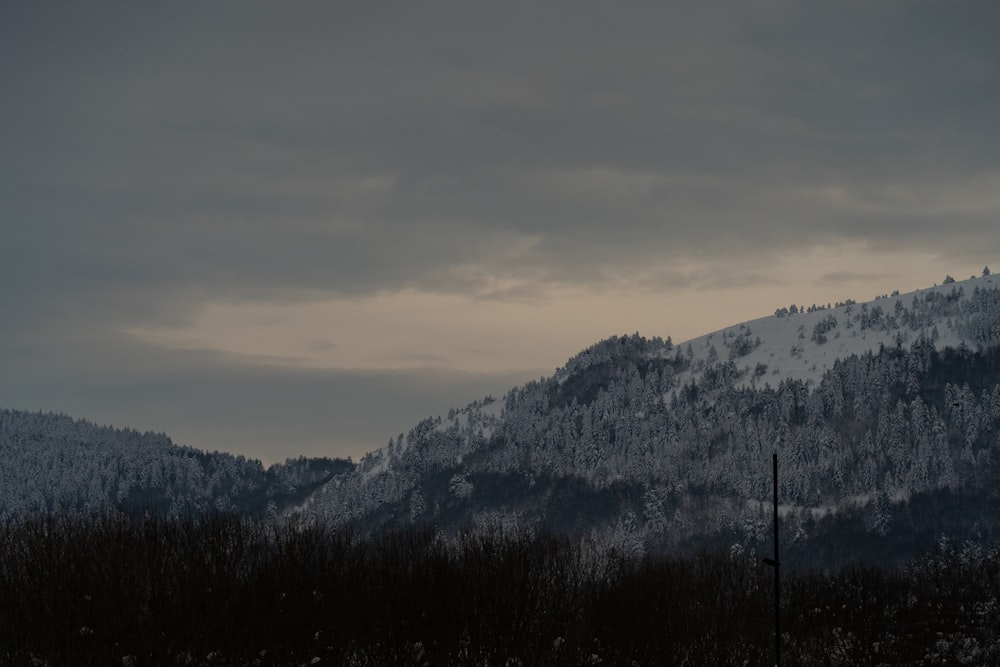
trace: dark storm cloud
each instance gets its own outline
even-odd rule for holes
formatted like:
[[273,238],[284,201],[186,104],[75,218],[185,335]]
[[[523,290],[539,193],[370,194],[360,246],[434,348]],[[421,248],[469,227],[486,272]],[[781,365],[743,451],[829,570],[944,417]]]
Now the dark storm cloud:
[[[720,3],[186,3],[4,3],[0,9],[0,200],[2,204],[0,355],[28,355],[43,376],[56,346],[85,354],[128,326],[183,322],[198,303],[247,299],[306,300],[330,294],[360,295],[409,288],[522,301],[553,284],[670,289],[769,284],[773,257],[819,245],[855,241],[874,247],[975,257],[1000,252],[996,223],[1000,193],[997,3],[853,2],[830,4],[762,1]],[[679,260],[733,263],[726,272],[669,268]],[[130,372],[145,372],[141,354]]]
[[[129,280],[154,290],[206,285],[238,296],[283,288],[354,293],[412,285],[447,291],[482,287],[455,267],[475,263],[488,271],[599,284],[605,268],[697,252],[746,255],[846,236],[891,240],[935,221],[893,201],[880,201],[879,183],[904,190],[959,186],[978,171],[996,169],[997,48],[988,28],[1000,13],[989,4],[849,3],[828,9],[765,1],[708,8],[683,4],[613,8],[600,4],[471,6],[461,3],[279,8],[271,5],[179,4],[150,10],[125,4],[96,10],[22,6],[5,9],[4,79],[13,83],[18,102],[5,108],[9,198],[25,244],[43,246],[80,288]],[[950,220],[952,236],[978,232],[995,209]],[[848,189],[857,206],[831,204],[815,193],[828,185]],[[516,257],[502,251],[529,236],[538,242]]]

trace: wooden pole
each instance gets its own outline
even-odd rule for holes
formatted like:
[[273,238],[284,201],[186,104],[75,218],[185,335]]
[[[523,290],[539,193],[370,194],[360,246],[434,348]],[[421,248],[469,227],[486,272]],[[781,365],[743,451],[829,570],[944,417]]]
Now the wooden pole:
[[775,576],[774,590],[775,660],[775,666],[780,667],[781,643],[780,618],[780,571],[779,548],[779,523],[778,500],[778,477],[777,456],[775,452],[772,456],[773,496],[773,558],[765,558],[764,563],[774,568]]
[[780,667],[781,643],[780,620],[780,570],[779,547],[779,521],[778,498],[778,466],[777,455],[775,452],[772,456],[773,488],[773,524],[774,528],[773,545],[773,555],[775,576],[774,593],[775,628],[775,666]]

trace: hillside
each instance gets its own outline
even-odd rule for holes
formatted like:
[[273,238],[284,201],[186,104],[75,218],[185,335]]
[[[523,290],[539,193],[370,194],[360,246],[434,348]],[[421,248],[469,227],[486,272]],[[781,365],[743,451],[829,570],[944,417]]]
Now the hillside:
[[0,521],[43,513],[97,515],[111,508],[153,513],[173,517],[211,513],[260,514],[277,513],[322,483],[353,468],[349,462],[329,459],[292,459],[265,469],[259,461],[217,452],[207,452],[174,444],[166,435],[103,426],[57,414],[0,410]]
[[778,309],[774,315],[727,328],[683,343],[634,335],[607,339],[580,353],[551,376],[512,390],[500,400],[487,399],[417,425],[360,461],[356,471],[318,489],[297,511],[339,524],[352,521],[369,530],[410,525],[435,525],[446,530],[553,530],[630,551],[685,550],[713,544],[753,552],[769,533],[770,454],[779,454],[786,529],[803,563],[864,557],[878,560],[908,557],[941,534],[991,536],[1000,420],[1000,283],[990,275],[868,301]]
[[736,325],[681,343],[634,334],[606,339],[577,354],[550,376],[416,424],[358,462],[298,458],[266,469],[256,460],[177,446],[165,435],[109,428],[55,414],[0,410],[0,520],[44,513],[95,515],[113,508],[175,516],[215,513],[319,519],[332,526],[352,525],[364,532],[429,525],[447,532],[474,531],[507,534],[551,530],[596,548],[612,547],[631,553],[682,553],[713,545],[752,555],[769,540],[770,456],[775,451],[780,460],[783,531],[792,561],[805,565],[854,560],[893,561],[910,557],[943,536],[988,540],[1000,537],[1000,525],[993,512],[1000,498],[1000,279],[985,275],[861,303],[779,307],[773,315]]

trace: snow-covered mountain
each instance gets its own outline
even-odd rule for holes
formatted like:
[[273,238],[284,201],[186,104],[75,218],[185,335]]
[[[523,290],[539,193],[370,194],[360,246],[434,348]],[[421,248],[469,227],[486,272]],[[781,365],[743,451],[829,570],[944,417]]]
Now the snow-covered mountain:
[[[487,399],[423,422],[365,457],[351,475],[342,476],[318,489],[295,511],[337,523],[356,522],[367,529],[430,524],[447,529],[552,529],[632,550],[687,549],[706,544],[727,544],[737,549],[754,549],[767,533],[766,501],[770,498],[770,455],[777,451],[782,471],[781,492],[790,540],[816,546],[821,534],[852,532],[896,546],[871,548],[907,552],[938,532],[990,531],[994,524],[987,509],[1000,468],[1000,278],[981,276],[859,303],[779,307],[774,314],[680,343],[631,335],[607,339],[578,354],[551,376],[512,390],[500,400]],[[950,501],[968,518],[945,525]]]
[[216,512],[244,514],[277,513],[322,483],[354,467],[349,462],[329,459],[292,459],[265,469],[259,461],[217,452],[210,453],[174,444],[166,435],[104,426],[58,414],[0,410],[0,522],[38,513],[94,515],[112,509],[155,512],[169,517]]
[[793,556],[804,563],[862,558],[885,559],[908,556],[943,533],[959,537],[1000,538],[1000,384],[1000,278],[984,275],[861,303],[780,306],[773,314],[680,343],[636,334],[606,339],[579,353],[550,376],[424,421],[354,464],[326,459],[296,459],[265,470],[259,462],[175,446],[166,436],[110,429],[62,416],[0,410],[0,520],[40,512],[94,513],[118,507],[178,515],[213,511],[321,518],[330,526],[351,523],[365,531],[432,525],[447,531],[558,531],[595,544],[633,551],[682,551],[715,544],[750,554],[768,539],[771,452],[780,457],[783,528]]
[[975,348],[1000,342],[1000,333],[984,328],[983,318],[993,304],[985,303],[1000,286],[1000,279],[988,274],[959,282],[950,280],[940,285],[903,294],[883,295],[866,304],[849,301],[832,305],[791,306],[778,308],[774,314],[708,334],[683,343],[691,346],[694,359],[709,362],[714,355],[735,361],[742,374],[737,384],[755,387],[763,383],[775,384],[785,379],[801,380],[814,387],[838,359],[877,351],[883,347],[900,347],[908,349],[920,338],[930,339],[938,350],[963,345]]

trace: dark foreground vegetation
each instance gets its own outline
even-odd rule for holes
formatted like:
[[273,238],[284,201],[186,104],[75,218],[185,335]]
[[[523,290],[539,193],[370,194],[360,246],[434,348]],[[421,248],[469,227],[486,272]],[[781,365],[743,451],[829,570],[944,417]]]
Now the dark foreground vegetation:
[[[430,531],[389,534],[375,540],[311,525],[276,526],[264,521],[227,518],[176,521],[115,515],[99,519],[45,518],[0,527],[0,665],[585,665],[773,665],[772,571],[745,556],[715,553],[682,559],[617,556],[548,536],[440,538]],[[782,608],[786,665],[923,665],[1000,664],[1000,550],[943,544],[904,569],[847,568],[833,573],[791,573],[784,582]]]

